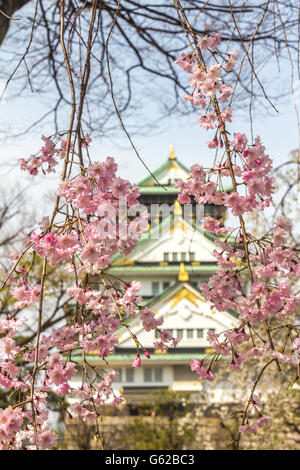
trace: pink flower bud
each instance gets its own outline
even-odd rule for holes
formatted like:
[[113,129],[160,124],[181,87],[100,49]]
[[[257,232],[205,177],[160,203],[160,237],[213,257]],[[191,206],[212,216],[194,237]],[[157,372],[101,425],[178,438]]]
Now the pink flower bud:
[[139,353],[138,353],[135,359],[132,364],[132,367],[139,368],[137,367],[141,367],[141,361]]
[[145,349],[143,351],[146,358],[150,359],[150,355],[148,351]]

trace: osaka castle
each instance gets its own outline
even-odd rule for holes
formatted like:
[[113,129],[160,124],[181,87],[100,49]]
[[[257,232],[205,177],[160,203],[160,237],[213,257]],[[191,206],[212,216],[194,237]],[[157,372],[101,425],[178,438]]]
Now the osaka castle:
[[[128,331],[119,330],[119,344],[114,354],[107,356],[108,363],[119,373],[115,382],[115,392],[122,392],[126,400],[142,398],[155,389],[170,388],[174,391],[191,392],[203,392],[203,385],[196,374],[190,370],[189,363],[192,359],[201,359],[209,350],[207,331],[219,333],[235,326],[237,322],[236,317],[230,312],[220,312],[212,309],[210,304],[203,299],[200,290],[201,283],[206,281],[217,269],[216,259],[213,254],[216,248],[214,235],[204,231],[202,225],[196,223],[197,208],[195,203],[190,205],[188,217],[177,199],[179,190],[174,183],[179,179],[186,180],[189,176],[189,171],[175,156],[173,146],[170,146],[170,152],[163,164],[150,175],[138,183],[141,192],[140,201],[148,209],[149,219],[148,228],[132,252],[127,256],[117,255],[108,271],[116,279],[120,279],[129,283],[135,280],[142,281],[141,295],[143,299],[143,305],[148,307],[160,318],[164,320],[162,328],[169,330],[172,336],[181,340],[175,348],[170,347],[167,351],[155,350],[153,346],[157,338],[154,331],[146,332],[138,319],[133,319],[130,324],[131,330],[151,355],[151,359],[142,356],[142,367],[133,369],[132,363],[136,356],[136,347]],[[203,213],[224,221],[226,207],[206,204]],[[92,360],[95,366],[103,367],[103,360],[95,354]]]

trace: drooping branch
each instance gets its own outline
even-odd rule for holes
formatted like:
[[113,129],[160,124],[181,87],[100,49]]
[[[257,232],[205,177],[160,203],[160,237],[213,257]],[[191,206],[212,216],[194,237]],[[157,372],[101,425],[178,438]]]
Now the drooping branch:
[[[185,48],[184,35],[172,3],[164,0],[157,5],[137,0],[123,0],[120,6],[114,34],[110,44],[109,58],[117,90],[116,97],[119,110],[131,123],[132,130],[141,132],[154,123],[143,119],[133,120],[142,103],[146,103],[155,96],[161,107],[160,111],[165,115],[176,112],[186,114],[193,109],[183,105],[183,95],[186,90],[186,84],[174,66],[174,61]],[[287,47],[292,54],[298,54],[299,44],[297,24],[298,6],[290,0],[278,0],[281,13],[280,19],[274,0],[264,0],[252,2],[222,0],[213,3],[200,0],[184,0],[181,5],[189,15],[192,30],[196,34],[204,34],[219,30],[223,31],[222,39],[230,48],[233,43],[245,57],[241,62],[239,73],[234,72],[236,79],[234,98],[240,104],[255,97],[255,107],[265,107],[265,87],[270,81],[268,74],[264,74],[264,68],[271,60],[284,61],[287,55]],[[30,86],[34,92],[53,94],[53,107],[51,112],[41,114],[24,132],[52,116],[57,130],[60,126],[59,112],[69,108],[71,104],[63,72],[63,59],[59,45],[59,1],[39,0],[33,41],[22,67],[15,78],[21,94]],[[119,126],[110,107],[111,101],[105,54],[105,45],[109,27],[117,9],[117,0],[98,0],[96,7],[99,12],[99,25],[94,25],[95,50],[91,55],[92,72],[87,90],[88,109],[92,109],[93,120],[85,110],[82,121],[95,133],[102,135]],[[84,40],[92,9],[92,1],[66,0],[65,5],[65,18],[69,39],[70,61],[76,76],[81,75],[78,67],[80,50],[84,46]],[[0,14],[0,26],[5,23],[5,58],[6,70],[10,70],[16,49],[21,50],[33,19],[34,2],[14,2],[8,1],[6,5],[25,5],[19,22]],[[283,97],[287,90],[274,84],[269,97],[275,107],[276,98]],[[164,89],[172,90],[172,95],[165,99]],[[255,68],[250,60],[255,48]],[[2,79],[8,79],[3,72]],[[255,111],[252,105],[251,114]],[[9,22],[11,27],[7,30]]]

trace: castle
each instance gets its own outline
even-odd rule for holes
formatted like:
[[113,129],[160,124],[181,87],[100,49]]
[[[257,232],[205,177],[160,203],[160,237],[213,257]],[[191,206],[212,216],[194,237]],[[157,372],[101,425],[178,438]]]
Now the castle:
[[[116,392],[121,391],[124,395],[126,400],[138,402],[155,389],[171,389],[175,391],[195,393],[203,392],[203,383],[199,381],[197,375],[190,370],[189,363],[191,359],[201,359],[209,350],[209,344],[206,338],[209,330],[219,333],[236,325],[237,319],[231,312],[217,312],[203,299],[199,287],[218,269],[213,252],[216,248],[214,235],[204,231],[202,226],[197,223],[197,205],[193,201],[187,217],[177,199],[179,191],[173,184],[179,179],[186,180],[189,176],[189,171],[175,156],[173,146],[170,146],[169,156],[161,166],[138,184],[141,193],[140,202],[147,207],[150,215],[148,228],[132,252],[127,256],[116,255],[109,270],[110,274],[129,283],[135,280],[143,282],[140,293],[143,298],[143,305],[154,311],[158,318],[164,317],[163,328],[169,330],[173,337],[181,339],[176,348],[169,348],[168,351],[154,350],[153,345],[156,339],[154,331],[146,332],[137,318],[130,322],[131,330],[151,355],[151,360],[141,356],[143,367],[133,368],[132,363],[136,355],[136,347],[128,331],[120,330],[119,335],[120,343],[113,354],[107,358],[110,365],[119,372],[115,385]],[[209,215],[220,220],[225,219],[225,207],[208,204],[204,206],[204,215]],[[96,366],[103,368],[103,360],[95,354],[88,360]],[[221,388],[214,391],[213,399],[218,400],[217,394],[222,392]],[[153,207],[163,211],[152,211]]]

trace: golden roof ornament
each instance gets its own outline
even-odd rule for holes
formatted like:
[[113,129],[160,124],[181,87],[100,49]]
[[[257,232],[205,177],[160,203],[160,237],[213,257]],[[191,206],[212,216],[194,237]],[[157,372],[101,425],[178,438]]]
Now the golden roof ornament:
[[174,210],[174,215],[178,216],[182,216],[182,208],[180,203],[178,199],[176,201],[175,199],[174,207],[175,205]]
[[169,159],[171,160],[175,160],[176,158],[174,151],[174,147],[173,144],[170,144],[169,149]]
[[189,276],[185,268],[185,264],[182,262],[181,261],[179,271],[178,280],[184,282],[189,280]]

